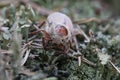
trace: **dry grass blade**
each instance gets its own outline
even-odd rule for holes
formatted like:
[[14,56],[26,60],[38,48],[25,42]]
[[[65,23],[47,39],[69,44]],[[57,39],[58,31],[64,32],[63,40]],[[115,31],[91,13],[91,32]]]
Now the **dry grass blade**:
[[82,61],[94,67],[96,67],[96,64],[92,62],[83,56],[82,57]]
[[34,41],[30,41],[24,45],[23,46],[21,54],[24,55],[24,54],[28,48],[32,43]]
[[36,72],[31,72],[29,69],[23,68],[22,67],[21,71],[19,71],[20,74],[24,74],[28,76],[32,76],[36,74]]
[[3,54],[13,54],[12,51],[8,50],[1,50],[0,48],[0,53]]
[[96,18],[92,17],[94,18],[88,18],[82,19],[78,21],[74,21],[73,23],[80,24],[88,23],[92,21],[94,21],[98,23],[102,22],[101,21],[100,19]]
[[[24,57],[21,62],[21,66],[23,66],[27,60],[31,50],[27,48],[32,44],[33,41],[29,41],[27,44],[23,45],[23,49],[21,53],[23,56],[24,54]],[[26,53],[25,54],[25,52],[26,52]]]
[[82,65],[81,64],[81,56],[78,56],[78,66]]
[[119,71],[118,67],[114,66],[116,65],[112,63],[114,62],[109,61],[109,62],[118,73],[120,74],[120,69]]

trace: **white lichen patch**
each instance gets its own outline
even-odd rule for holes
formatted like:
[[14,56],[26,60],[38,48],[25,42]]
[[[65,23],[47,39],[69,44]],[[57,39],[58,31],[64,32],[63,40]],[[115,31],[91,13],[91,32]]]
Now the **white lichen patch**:
[[106,53],[103,53],[99,52],[98,54],[99,60],[100,60],[102,65],[108,64],[106,63],[110,60],[111,56]]

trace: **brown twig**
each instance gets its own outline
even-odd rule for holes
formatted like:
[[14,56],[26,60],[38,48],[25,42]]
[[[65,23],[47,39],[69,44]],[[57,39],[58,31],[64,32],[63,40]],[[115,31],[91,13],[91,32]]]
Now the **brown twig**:
[[45,21],[43,21],[37,25],[39,26],[37,27],[41,28],[45,23]]

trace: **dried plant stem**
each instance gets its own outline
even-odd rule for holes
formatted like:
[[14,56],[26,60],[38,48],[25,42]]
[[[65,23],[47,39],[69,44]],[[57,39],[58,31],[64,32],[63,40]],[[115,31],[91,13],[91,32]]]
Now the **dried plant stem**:
[[109,62],[118,73],[120,74],[120,70],[115,66],[116,65],[112,63],[114,62],[109,61]]
[[30,46],[34,49],[43,49],[43,47],[37,46]]
[[94,18],[85,18],[78,21],[74,21],[74,23],[80,24],[87,23],[93,21],[98,22],[96,23],[101,23],[99,22],[103,21],[97,18],[93,17]]
[[96,64],[90,61],[86,58],[83,56],[82,57],[82,61],[88,64],[94,66],[92,67],[96,67]]
[[[29,45],[31,45],[33,41],[29,41],[28,43],[23,46],[23,51],[21,53],[22,55],[24,55],[24,58],[22,59],[22,61],[21,61],[21,66],[23,66],[27,60],[31,50],[27,48],[29,47]],[[24,53],[25,53],[25,56]],[[26,53],[25,52],[26,52]]]
[[23,58],[21,62],[21,66],[23,66],[27,60],[31,50],[29,50],[31,49],[27,50],[24,58]]
[[82,65],[81,64],[81,56],[78,56],[78,66]]
[[[94,67],[96,67],[96,64],[90,61],[82,55],[77,57],[70,54],[67,55],[75,59],[77,59],[79,60],[79,57],[81,57],[81,61],[83,61],[83,62],[88,64]],[[73,53],[75,53],[75,51],[71,49],[69,50]],[[82,62],[78,63],[78,64],[82,64],[80,63]]]
[[28,46],[32,44],[31,43],[34,41],[30,41],[24,45],[23,48],[23,49]]
[[21,53],[23,56],[24,54],[28,48],[32,43],[34,41],[29,41],[27,44],[23,45],[23,49]]
[[6,70],[5,69],[6,79],[9,80],[13,80],[13,76],[11,75],[10,71]]
[[35,39],[37,35],[35,35],[29,38],[28,37],[28,41]]

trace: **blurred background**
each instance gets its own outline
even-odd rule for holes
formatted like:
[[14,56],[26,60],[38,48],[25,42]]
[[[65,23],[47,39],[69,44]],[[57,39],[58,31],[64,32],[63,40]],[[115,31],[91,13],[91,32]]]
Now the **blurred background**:
[[12,0],[0,0],[0,8],[6,7],[10,5],[11,4],[12,4],[17,7],[19,7],[21,5],[27,5],[25,6],[29,5],[33,7],[35,9],[41,12],[37,12],[45,15],[46,15],[53,11],[59,11],[69,15],[74,20],[78,20],[82,18],[84,18],[97,17],[102,19],[111,18],[111,17],[114,18],[119,17],[120,10],[119,5],[120,1],[118,0],[88,0],[90,1],[86,0],[73,0],[75,1],[71,0],[14,0],[16,1]]

